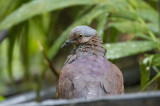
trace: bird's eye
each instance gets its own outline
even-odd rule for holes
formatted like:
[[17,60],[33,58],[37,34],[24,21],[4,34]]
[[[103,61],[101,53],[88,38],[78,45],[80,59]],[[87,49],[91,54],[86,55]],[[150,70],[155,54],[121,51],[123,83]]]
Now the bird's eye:
[[83,36],[83,34],[81,34],[80,33],[79,38],[82,38]]

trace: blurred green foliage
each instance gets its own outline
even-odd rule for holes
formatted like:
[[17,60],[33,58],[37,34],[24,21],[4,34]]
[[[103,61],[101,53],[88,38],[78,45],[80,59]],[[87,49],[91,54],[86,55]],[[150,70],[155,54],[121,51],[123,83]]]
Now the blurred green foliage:
[[[53,59],[59,51],[60,48],[64,41],[65,41],[68,34],[73,27],[79,25],[90,25],[94,27],[97,31],[104,42],[104,46],[107,50],[107,57],[112,60],[122,58],[128,56],[146,52],[152,50],[155,52],[153,54],[149,54],[140,62],[141,72],[141,83],[142,91],[146,89],[153,81],[157,80],[160,76],[160,71],[158,68],[160,65],[160,55],[158,54],[160,51],[160,41],[158,37],[159,33],[159,25],[157,4],[158,0],[149,0],[149,2],[145,2],[144,0],[22,0],[0,0],[0,32],[6,30],[10,31],[8,33],[7,39],[0,43],[0,94],[6,91],[7,84],[12,83],[19,80],[23,80],[26,86],[22,89],[37,89],[35,86],[42,87],[38,82],[39,86],[34,80],[34,74],[38,72],[40,84],[44,74],[44,70],[46,66],[45,60],[42,55],[37,44],[37,39],[41,42],[47,52],[49,57]],[[157,75],[150,81],[150,72],[152,66],[157,73]],[[124,40],[120,44],[118,38],[123,37],[127,37],[130,36],[131,39]],[[21,87],[16,88],[21,91]]]
[[6,99],[2,96],[0,96],[0,101],[4,101]]

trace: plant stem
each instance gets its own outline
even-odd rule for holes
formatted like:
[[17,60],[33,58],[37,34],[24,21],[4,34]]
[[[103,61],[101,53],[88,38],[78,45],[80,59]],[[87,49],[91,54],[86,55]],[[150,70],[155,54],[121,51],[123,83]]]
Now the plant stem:
[[51,69],[51,71],[54,72],[52,73],[58,77],[56,78],[59,78],[59,74],[60,74],[58,71],[53,65],[51,61],[48,57],[44,50],[44,49],[39,40],[37,41],[41,51],[42,51],[43,54],[48,64]]
[[141,90],[141,92],[145,91],[152,83],[160,77],[160,72],[156,74],[157,75],[153,77],[155,78],[151,78],[153,79],[147,83],[146,86],[144,86]]

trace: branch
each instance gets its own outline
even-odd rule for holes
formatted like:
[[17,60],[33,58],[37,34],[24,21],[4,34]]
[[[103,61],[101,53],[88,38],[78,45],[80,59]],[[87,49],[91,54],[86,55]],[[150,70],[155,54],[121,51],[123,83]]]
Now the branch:
[[38,46],[39,44],[40,49],[44,56],[47,62],[47,63],[51,69],[51,70],[53,73],[53,74],[57,76],[58,79],[59,77],[59,73],[53,65],[51,61],[48,57],[44,50],[44,49],[39,40],[37,40]]

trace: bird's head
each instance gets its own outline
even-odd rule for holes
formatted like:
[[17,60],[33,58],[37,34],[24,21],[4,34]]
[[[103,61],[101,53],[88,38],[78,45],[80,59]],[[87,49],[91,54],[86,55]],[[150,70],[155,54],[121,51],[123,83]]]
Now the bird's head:
[[66,41],[62,46],[61,48],[63,48],[71,44],[76,44],[77,45],[82,44],[88,42],[96,33],[97,35],[97,31],[94,29],[90,27],[86,26],[77,26],[73,28],[70,33]]

